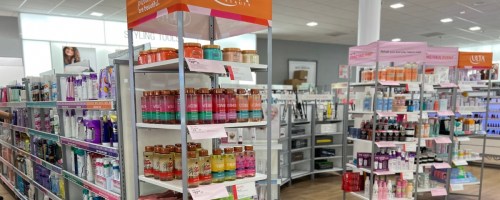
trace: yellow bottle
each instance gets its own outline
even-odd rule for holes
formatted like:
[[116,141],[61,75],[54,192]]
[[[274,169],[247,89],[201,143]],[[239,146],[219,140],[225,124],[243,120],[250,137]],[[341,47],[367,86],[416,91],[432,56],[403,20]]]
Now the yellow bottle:
[[236,161],[233,148],[225,148],[224,151],[224,157],[225,181],[232,181],[236,179]]
[[222,150],[220,149],[215,149],[213,150],[213,154],[211,157],[211,162],[212,178],[212,182],[215,183],[219,183],[224,182],[225,178],[225,171],[224,173],[225,168],[224,159],[222,155]]

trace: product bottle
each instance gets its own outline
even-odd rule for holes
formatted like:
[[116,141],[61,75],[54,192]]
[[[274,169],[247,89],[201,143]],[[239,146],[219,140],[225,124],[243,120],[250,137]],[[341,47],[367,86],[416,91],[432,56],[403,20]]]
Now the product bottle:
[[77,167],[78,177],[83,178],[81,179],[86,179],[86,158],[85,151],[81,149],[77,149],[76,148],[75,153],[77,157]]
[[235,93],[233,89],[225,89],[226,103],[226,113],[227,123],[235,123],[237,120],[237,112],[236,97]]
[[234,147],[234,155],[236,159],[236,178],[239,179],[244,178],[246,175],[245,164],[246,160],[245,155],[243,151],[243,147]]
[[155,145],[153,157],[153,170],[154,178],[156,179],[160,179],[160,160],[161,152],[163,149],[162,145]]
[[199,170],[200,172],[199,163],[199,159],[196,155],[196,152],[194,151],[188,151],[188,187],[191,188],[198,187],[200,183],[199,176]]
[[218,124],[222,123],[226,123],[226,98],[224,93],[224,89],[217,88],[212,90],[212,94],[213,106],[212,106],[214,118],[213,116],[213,122]]
[[200,111],[199,114],[199,123],[202,124],[211,124],[213,120],[213,110],[212,112],[213,107],[212,105],[213,103],[212,96],[209,92],[209,88],[201,88],[197,91],[198,95],[198,107]]
[[249,118],[248,96],[245,89],[237,89],[236,103],[237,109],[237,121],[240,122],[248,122]]
[[224,182],[225,178],[225,171],[224,173],[225,168],[224,163],[224,159],[222,155],[222,150],[220,149],[214,149],[211,158],[211,163],[212,179],[212,183],[219,183]]
[[224,151],[224,163],[225,177],[225,181],[234,181],[236,178],[236,160],[233,152],[233,148],[225,148]]
[[112,128],[110,125],[110,121],[108,117],[105,112],[106,111],[101,111],[100,113],[101,129],[102,132],[101,137],[102,135],[101,141],[103,146],[107,147],[111,147],[111,138],[113,133],[112,132]]
[[201,186],[202,185],[206,185],[212,183],[211,166],[211,159],[209,155],[208,154],[208,150],[204,149],[201,149],[199,152],[199,157],[200,173],[199,177]]
[[377,95],[376,100],[377,98],[376,106],[376,110],[379,111],[383,111],[384,101],[384,99],[381,91],[377,91],[376,93]]
[[119,193],[120,191],[120,172],[119,161],[117,160],[113,160],[112,163],[113,178],[112,179],[112,190],[115,192]]
[[148,110],[147,105],[148,107],[148,101],[147,103],[149,92],[145,91],[144,90],[143,95],[141,98],[141,107],[142,117],[142,121],[145,123],[149,123],[148,114]]
[[91,154],[92,153],[87,153],[87,163],[86,167],[87,173],[86,171],[87,178],[86,176],[87,181],[92,182],[94,181],[94,167],[96,167],[92,165],[95,163],[91,161],[93,160]]
[[174,124],[175,122],[175,98],[171,90],[164,90],[162,91],[162,95],[163,101],[162,99],[163,105],[161,105],[161,111],[163,115],[162,119],[162,123],[165,124]]
[[171,91],[173,92],[175,107],[175,113],[174,111],[175,117],[175,124],[180,124],[181,119],[180,118],[180,99],[179,90],[175,90]]
[[402,198],[402,183],[399,179],[397,182],[397,183],[395,195],[396,198]]
[[144,176],[147,177],[154,177],[153,160],[154,153],[155,147],[153,146],[146,146],[143,154],[144,170]]
[[249,145],[245,145],[245,167],[246,177],[254,177],[256,173],[255,157],[255,153],[253,149],[253,146]]
[[373,190],[372,197],[374,198],[378,198],[378,181],[375,181],[373,185],[373,189],[371,190]]
[[160,95],[160,91],[153,91],[152,101],[151,103],[153,108],[152,112],[153,122],[151,123],[159,124],[161,123],[161,119],[160,115],[161,109],[160,111],[162,101],[162,97]]
[[249,108],[249,121],[253,122],[257,122],[261,121],[263,117],[262,112],[262,107],[261,96],[258,89],[251,89],[248,102]]
[[74,77],[68,77],[67,80],[67,86],[66,101],[75,101],[74,94]]
[[180,180],[182,179],[182,154],[181,156],[182,148],[177,146],[175,147],[174,160],[174,178]]
[[371,95],[369,91],[367,91],[365,95],[365,97],[363,103],[363,110],[366,111],[371,111],[372,99]]
[[407,185],[406,189],[406,193],[405,197],[411,199],[413,198],[413,183],[411,182],[410,181]]
[[[193,125],[198,123],[198,112],[199,112],[197,96],[195,93],[195,89],[193,88],[187,88],[185,89],[186,97],[186,121],[188,125]],[[180,101],[179,104],[180,106]]]
[[112,137],[111,141],[112,143],[112,147],[118,148],[119,139],[117,138],[119,137],[118,130],[117,118],[116,111],[109,111],[110,126],[112,130],[111,137]]
[[365,197],[369,197],[370,187],[370,180],[368,175],[365,180],[364,187],[364,195]]
[[160,152],[160,156],[159,160],[160,164],[159,175],[159,179],[162,181],[170,181],[174,179],[173,170],[173,165],[174,160],[173,155],[170,151],[174,149],[171,147],[164,147]]

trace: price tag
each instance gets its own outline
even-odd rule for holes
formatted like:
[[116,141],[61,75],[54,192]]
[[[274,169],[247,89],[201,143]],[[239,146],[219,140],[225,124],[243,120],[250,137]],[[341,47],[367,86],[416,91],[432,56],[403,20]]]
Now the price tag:
[[458,112],[460,113],[460,115],[464,116],[468,115],[472,115],[472,112],[470,111],[466,111],[462,110]]
[[190,58],[186,58],[186,62],[190,71],[201,72],[212,73],[225,74],[226,72],[224,65],[220,62],[211,60],[199,59]]
[[464,188],[463,184],[451,184],[451,190],[455,192],[456,191],[460,191],[464,190]]
[[230,80],[247,81],[253,81],[253,79],[250,68],[249,67],[231,66],[227,66],[227,67],[229,74]]
[[404,150],[408,152],[416,152],[417,146],[415,143],[407,143],[409,144],[404,144]]
[[441,144],[447,144],[451,143],[451,142],[450,138],[446,137],[438,137],[434,139],[436,143]]
[[392,142],[384,141],[380,141],[382,142],[376,142],[376,144],[379,148],[392,147],[396,147],[396,145]]
[[256,182],[248,182],[250,183],[241,184],[233,186],[233,194],[235,198],[235,199],[239,199],[243,198],[256,196],[257,194],[255,183]]
[[471,85],[463,84],[459,84],[459,88],[461,92],[472,91],[473,91],[473,89]]
[[457,85],[453,83],[440,83],[440,86],[446,88],[453,88],[457,87]]
[[221,184],[214,184],[212,185],[208,185],[200,187],[189,189],[189,192],[194,200],[210,200],[220,198],[228,197],[229,195],[227,191],[225,186]]
[[391,86],[398,86],[400,85],[399,82],[393,81],[380,81],[378,82],[382,85]]
[[453,163],[457,166],[464,166],[468,165],[468,162],[465,160],[454,160]]
[[447,110],[445,111],[439,111],[436,113],[440,116],[452,116],[455,114],[451,111]]
[[457,141],[461,142],[465,142],[470,141],[470,138],[468,137],[459,137],[458,136]]
[[417,122],[419,121],[419,117],[417,113],[411,113],[407,114],[407,121],[412,122]]
[[386,112],[378,111],[377,114],[381,117],[395,117],[397,116],[396,113],[392,112]]
[[447,194],[447,192],[445,188],[435,188],[431,189],[431,195],[434,196],[446,196]]
[[389,175],[394,174],[394,172],[388,171],[379,171],[375,172],[375,174],[380,175]]
[[447,169],[452,167],[447,163],[434,163],[433,166],[437,169]]
[[424,84],[424,91],[429,92],[435,92],[435,90],[433,86],[434,85]]
[[212,124],[210,125],[191,125],[187,126],[190,135],[192,140],[208,139],[217,138],[227,137],[226,132],[223,125],[217,124]]
[[420,91],[420,87],[418,83],[408,83],[406,89],[410,92],[418,92]]
[[405,180],[413,180],[414,178],[414,176],[413,172],[403,172],[402,174],[402,178]]
[[427,112],[423,112],[422,115],[422,119],[429,119],[429,114]]

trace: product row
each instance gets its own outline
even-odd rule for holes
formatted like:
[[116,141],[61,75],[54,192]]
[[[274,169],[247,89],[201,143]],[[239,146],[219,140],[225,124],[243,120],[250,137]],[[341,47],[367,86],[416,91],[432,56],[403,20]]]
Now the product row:
[[[188,125],[201,124],[247,122],[257,122],[263,119],[261,96],[258,89],[253,89],[248,92],[244,89],[237,89],[236,94],[233,89],[227,89],[217,88],[213,89],[203,88],[198,89],[190,88],[186,88],[185,92],[186,106],[186,120]],[[178,90],[163,90],[159,91],[146,91],[141,98],[141,103],[142,119],[144,123],[169,124],[180,124],[180,96]]]
[[[389,66],[382,68],[378,70],[378,81],[403,81],[416,82],[418,78],[418,65],[415,63],[408,63],[402,66]],[[371,68],[365,68],[361,70],[361,78],[362,82],[369,82],[375,80],[375,75],[376,71]]]
[[359,173],[353,172],[347,172],[343,174],[342,181],[342,189],[346,192],[358,192],[365,191],[361,194],[368,198],[370,195],[370,184],[372,183],[373,185],[372,195],[373,199],[384,200],[391,200],[397,198],[413,198],[413,193],[414,189],[413,182],[401,179],[402,178],[397,177],[393,185],[393,180],[387,179],[387,177],[376,177],[373,183],[370,181],[369,176],[364,176]]
[[[397,148],[397,150],[391,149],[383,149],[376,153],[374,159],[373,167],[374,171],[389,171],[393,172],[404,171],[415,171],[415,160],[416,154],[413,152],[407,152],[401,151],[401,148]],[[358,168],[371,168],[372,164],[371,161],[371,153],[367,152],[357,152],[357,160],[355,160]]]
[[108,67],[103,69],[100,74],[95,73],[83,74],[75,76],[69,76],[65,78],[65,81],[61,81],[63,86],[66,85],[66,91],[61,99],[67,101],[82,101],[86,100],[109,99],[115,99],[116,89],[115,81],[114,72],[112,67]]
[[63,110],[63,113],[65,113],[63,120],[65,133],[67,137],[69,137],[88,142],[101,145],[108,147],[113,147],[118,148],[118,142],[119,132],[117,123],[118,119],[116,111],[101,111],[79,110]]
[[[214,183],[220,183],[226,181],[231,181],[248,177],[254,177],[256,172],[255,157],[255,153],[252,146],[249,145],[231,148],[224,148],[224,155],[222,149],[214,149],[211,156],[208,151],[201,148],[201,143],[190,143],[188,146],[188,187],[194,187]],[[175,179],[182,179],[182,175],[181,152],[182,154],[181,144],[162,146],[164,145],[148,146],[145,147],[144,156],[144,176],[154,178],[163,181],[171,181]]]
[[[259,64],[259,56],[255,50],[242,50],[238,48],[224,48],[222,51],[219,45],[203,45],[203,46],[199,43],[184,43],[184,56],[187,58],[204,59],[211,60],[224,61],[246,63]],[[160,48],[154,49],[139,52],[138,63],[139,65],[148,64],[178,58],[178,50],[174,48]]]

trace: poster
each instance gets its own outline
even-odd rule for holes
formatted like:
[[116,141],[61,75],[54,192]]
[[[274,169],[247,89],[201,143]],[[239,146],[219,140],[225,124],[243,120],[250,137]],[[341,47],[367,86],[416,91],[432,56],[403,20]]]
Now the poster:
[[339,78],[347,79],[348,77],[349,70],[349,66],[347,65],[339,65]]
[[289,73],[289,79],[294,79],[294,72],[297,71],[307,71],[307,78],[305,79],[300,79],[314,87],[316,84],[316,79],[317,61],[306,61],[294,60],[290,60],[288,61]]
[[64,70],[66,73],[73,72],[89,71],[96,72],[97,70],[97,57],[95,48],[76,47],[72,46],[63,46],[62,53],[63,54],[62,59],[63,57]]

